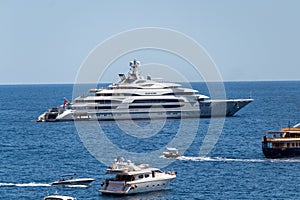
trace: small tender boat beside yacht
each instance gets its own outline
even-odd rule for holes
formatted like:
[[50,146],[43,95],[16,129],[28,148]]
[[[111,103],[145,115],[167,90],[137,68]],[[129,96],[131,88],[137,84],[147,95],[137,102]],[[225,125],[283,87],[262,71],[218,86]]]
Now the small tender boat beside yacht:
[[[38,118],[37,122],[54,122],[59,120],[57,119],[63,116],[68,115],[71,111],[71,104],[65,97],[64,99],[64,103],[59,107],[54,107],[49,109],[41,115]],[[69,121],[74,119],[72,118],[70,119],[66,119],[62,121]]]
[[62,179],[54,181],[51,185],[56,186],[64,186],[77,185],[88,186],[96,179],[90,178],[77,178],[76,179],[75,174],[67,174],[62,176]]
[[80,96],[75,98],[74,102],[69,102],[65,99],[64,104],[57,108],[53,108],[45,112],[38,117],[38,122],[48,121],[51,122],[55,121],[86,120],[115,120],[148,119],[150,115],[152,119],[167,118],[190,118],[209,117],[232,116],[241,109],[253,101],[253,99],[238,99],[212,100],[207,96],[199,93],[198,90],[183,87],[179,84],[165,81],[160,82],[153,80],[150,75],[145,78],[139,73],[140,61],[135,60],[130,62],[130,70],[127,76],[124,74],[119,74],[120,82],[113,83],[106,88],[102,88],[90,89],[90,95]]
[[300,157],[300,123],[292,127],[284,128],[283,129],[282,127],[280,131],[276,131],[268,132],[268,136],[264,136],[262,139],[262,150],[266,158],[279,158],[296,157]]
[[123,157],[119,157],[109,168],[108,166],[106,173],[115,175],[115,177],[104,180],[101,184],[102,189],[98,190],[103,194],[108,195],[124,195],[140,193],[160,190],[164,190],[176,177],[176,172],[164,172],[157,168],[153,168],[146,164],[135,164],[128,160],[126,162]]
[[167,152],[163,152],[164,157],[169,158],[176,158],[180,156],[179,151],[177,148],[173,148],[169,147],[167,149],[168,151]]

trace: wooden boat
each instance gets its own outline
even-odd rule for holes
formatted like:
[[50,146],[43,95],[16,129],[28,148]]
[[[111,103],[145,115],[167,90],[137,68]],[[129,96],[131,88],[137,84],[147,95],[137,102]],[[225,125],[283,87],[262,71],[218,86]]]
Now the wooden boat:
[[282,127],[280,131],[276,131],[268,132],[268,136],[264,136],[262,139],[262,150],[266,158],[279,158],[296,157],[300,157],[300,123],[293,127],[283,128]]

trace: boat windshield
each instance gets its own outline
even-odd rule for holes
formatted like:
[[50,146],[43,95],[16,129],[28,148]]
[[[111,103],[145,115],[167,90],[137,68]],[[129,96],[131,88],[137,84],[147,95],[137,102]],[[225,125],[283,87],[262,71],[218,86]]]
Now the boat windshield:
[[169,147],[168,149],[167,147],[167,150],[172,151],[178,151],[178,149]]
[[117,174],[114,180],[119,181],[133,181],[134,180],[134,176],[132,175],[122,175],[118,174],[118,176]]

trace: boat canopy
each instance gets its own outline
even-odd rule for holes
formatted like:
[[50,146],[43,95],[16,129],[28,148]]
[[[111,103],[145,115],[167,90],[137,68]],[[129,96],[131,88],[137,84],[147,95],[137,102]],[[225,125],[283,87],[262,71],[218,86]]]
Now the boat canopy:
[[283,130],[281,131],[272,131],[267,133],[270,134],[282,134],[287,133],[300,134],[300,132],[295,130]]
[[177,151],[178,149],[177,148],[167,147],[167,150],[172,151]]
[[293,128],[300,128],[300,123],[299,123],[295,125],[294,124]]

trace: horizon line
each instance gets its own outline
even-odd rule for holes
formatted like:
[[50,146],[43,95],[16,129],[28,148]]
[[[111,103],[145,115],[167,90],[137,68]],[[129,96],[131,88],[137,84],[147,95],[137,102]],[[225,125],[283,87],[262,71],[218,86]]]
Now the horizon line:
[[[46,83],[0,83],[0,86],[3,86],[8,85],[6,86],[13,85],[11,86],[16,85],[67,85],[84,84],[110,84],[114,82],[110,82],[92,83],[93,82],[87,83],[74,83],[68,82],[62,83],[64,82],[58,83],[50,83],[44,82]],[[300,81],[300,80],[296,80],[292,79],[291,80],[287,79],[288,80],[233,80],[215,81],[197,81],[193,80],[188,82],[189,83],[197,83],[197,82],[202,83],[211,82],[209,83],[218,82],[222,82],[226,83],[233,82],[296,82]],[[165,80],[167,82],[172,82],[176,83],[175,81],[171,81]],[[188,83],[186,82],[176,82],[179,83]]]

